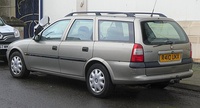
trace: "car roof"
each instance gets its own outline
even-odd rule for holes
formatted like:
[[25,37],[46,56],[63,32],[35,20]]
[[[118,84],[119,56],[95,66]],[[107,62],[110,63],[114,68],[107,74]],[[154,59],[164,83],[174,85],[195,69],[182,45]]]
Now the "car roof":
[[161,13],[157,13],[143,12],[116,12],[100,11],[84,11],[82,12],[73,12],[68,14],[63,18],[61,19],[76,18],[93,18],[98,17],[96,18],[112,19],[118,19],[118,17],[121,21],[121,19],[132,20],[133,22],[133,19],[146,20],[172,20],[174,19],[167,18],[167,16]]

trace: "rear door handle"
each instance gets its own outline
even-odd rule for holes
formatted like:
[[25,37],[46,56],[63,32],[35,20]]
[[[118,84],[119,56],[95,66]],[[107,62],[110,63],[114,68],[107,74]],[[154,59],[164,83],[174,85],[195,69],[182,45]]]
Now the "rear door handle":
[[83,47],[82,50],[84,52],[88,52],[89,48],[87,47]]
[[52,46],[52,50],[57,50],[57,46]]

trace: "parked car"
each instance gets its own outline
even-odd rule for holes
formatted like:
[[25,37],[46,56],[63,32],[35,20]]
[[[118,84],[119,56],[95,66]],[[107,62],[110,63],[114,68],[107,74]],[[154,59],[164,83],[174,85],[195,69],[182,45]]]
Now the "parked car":
[[20,34],[18,30],[13,27],[10,26],[5,23],[1,17],[0,20],[0,59],[6,61],[7,61],[6,54],[7,49],[9,44],[12,42],[20,39]]
[[7,57],[11,74],[15,78],[25,78],[32,72],[37,71],[66,77],[86,81],[87,87],[91,94],[97,97],[106,97],[111,93],[115,86],[119,84],[132,85],[150,85],[151,87],[162,88],[166,87],[170,83],[175,83],[182,79],[191,77],[193,73],[192,68],[192,54],[191,45],[186,34],[180,26],[172,19],[168,18],[164,15],[159,13],[109,12],[74,12],[59,20],[58,20],[46,27],[41,26],[43,21],[41,21],[41,25],[34,31],[38,31],[32,39],[26,39],[15,42],[8,46]]

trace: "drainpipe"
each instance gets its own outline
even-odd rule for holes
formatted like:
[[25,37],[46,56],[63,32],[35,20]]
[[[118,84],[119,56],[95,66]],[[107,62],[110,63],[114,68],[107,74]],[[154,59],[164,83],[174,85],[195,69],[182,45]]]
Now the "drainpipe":
[[39,0],[39,20],[43,18],[43,0]]

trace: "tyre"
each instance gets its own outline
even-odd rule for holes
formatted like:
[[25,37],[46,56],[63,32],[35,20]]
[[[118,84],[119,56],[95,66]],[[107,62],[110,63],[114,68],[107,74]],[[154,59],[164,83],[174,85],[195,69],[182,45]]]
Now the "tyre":
[[29,76],[30,72],[31,71],[28,71],[25,65],[24,60],[21,54],[22,53],[17,52],[15,52],[11,54],[9,61],[9,67],[11,75],[15,78],[25,78]]
[[87,73],[86,81],[87,85],[87,87],[89,91],[92,95],[96,97],[103,98],[109,96],[111,92],[114,88],[114,86],[111,81],[110,76],[107,70],[102,64],[97,63],[93,65],[89,68],[89,69]]
[[159,82],[161,83],[157,83],[151,84],[151,88],[162,89],[163,89],[169,85],[169,82]]

